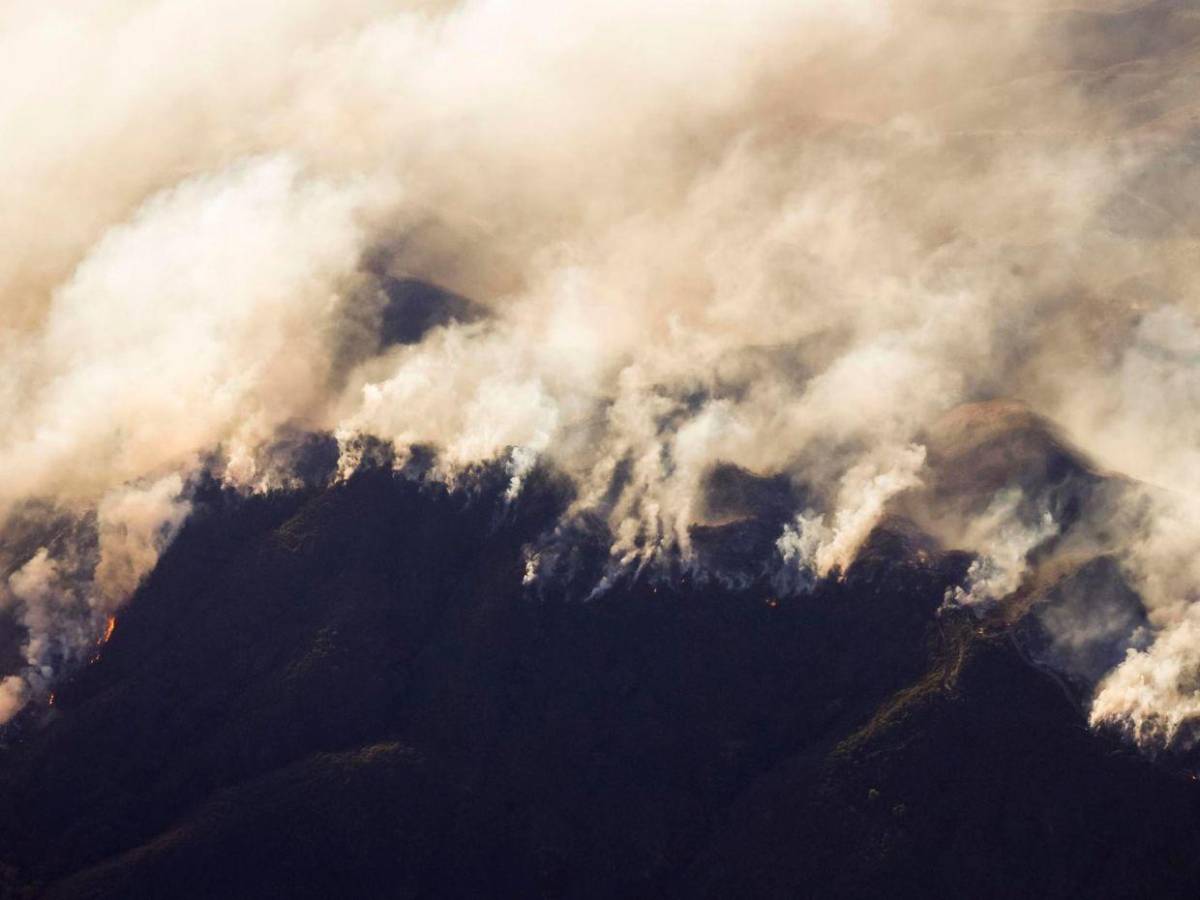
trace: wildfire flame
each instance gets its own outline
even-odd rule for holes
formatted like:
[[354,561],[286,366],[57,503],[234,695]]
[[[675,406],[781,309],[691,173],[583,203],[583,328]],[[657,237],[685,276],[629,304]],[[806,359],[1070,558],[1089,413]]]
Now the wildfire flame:
[[116,627],[116,617],[111,615],[107,617],[105,628],[103,633],[96,643],[96,650],[89,660],[89,664],[93,664],[99,660],[101,655],[99,648],[103,647],[110,639]]

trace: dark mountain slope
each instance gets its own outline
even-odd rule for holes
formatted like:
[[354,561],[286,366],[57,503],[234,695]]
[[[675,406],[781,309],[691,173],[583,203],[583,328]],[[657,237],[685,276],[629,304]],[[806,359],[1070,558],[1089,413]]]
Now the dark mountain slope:
[[1070,698],[1042,674],[1022,663],[1005,637],[980,638],[964,621],[947,628],[947,646],[926,677],[882,706],[872,721],[820,759],[791,760],[760,780],[735,803],[731,823],[693,869],[690,894],[711,897],[742,895],[765,897],[813,896],[1128,897],[1194,896],[1200,873],[1196,860],[1196,794],[1189,782],[1148,768],[1144,760],[1085,731]]
[[1027,664],[1004,632],[990,633],[963,613],[936,614],[946,587],[961,577],[967,559],[942,552],[899,521],[880,528],[845,578],[798,597],[775,597],[764,582],[736,592],[692,579],[621,584],[587,604],[521,588],[522,546],[547,530],[569,498],[563,485],[536,473],[516,504],[505,504],[503,474],[489,469],[461,494],[374,469],[336,487],[241,500],[210,486],[199,491],[196,513],[121,618],[98,660],[59,690],[55,706],[25,715],[0,754],[0,844],[10,893],[64,897],[454,897],[915,896],[954,891],[973,896],[1195,896],[1198,794],[1193,784],[1087,732],[1080,712],[1053,677]]

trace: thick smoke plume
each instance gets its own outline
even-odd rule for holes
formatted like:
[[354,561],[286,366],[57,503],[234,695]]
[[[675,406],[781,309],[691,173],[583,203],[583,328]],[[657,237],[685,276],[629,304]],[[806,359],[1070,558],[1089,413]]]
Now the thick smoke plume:
[[[244,491],[285,487],[294,475],[276,451],[282,435],[325,430],[338,436],[348,472],[367,434],[394,445],[401,465],[413,445],[436,447],[435,476],[453,481],[471,464],[499,459],[510,468],[512,497],[539,461],[570,475],[579,490],[569,517],[598,517],[611,537],[611,572],[693,557],[692,526],[716,520],[703,488],[718,464],[786,478],[806,499],[777,535],[778,563],[809,579],[844,571],[879,518],[905,497],[940,496],[930,436],[959,404],[1007,397],[1060,426],[1076,448],[1146,487],[1101,492],[1078,527],[1035,485],[999,486],[976,503],[926,504],[930,529],[979,558],[949,602],[976,607],[1027,586],[1039,547],[1110,556],[1144,602],[1155,634],[1100,682],[1092,716],[1152,743],[1185,739],[1199,714],[1196,592],[1200,587],[1200,303],[1195,295],[1194,45],[1200,26],[1186,3],[961,3],[926,0],[610,2],[384,2],[380,0],[84,0],[67,6],[15,0],[0,12],[0,394],[0,609],[20,635],[22,664],[0,684],[0,722],[91,649],[110,615],[135,589],[187,515],[189,479],[206,467]],[[525,580],[540,578],[534,551]]]

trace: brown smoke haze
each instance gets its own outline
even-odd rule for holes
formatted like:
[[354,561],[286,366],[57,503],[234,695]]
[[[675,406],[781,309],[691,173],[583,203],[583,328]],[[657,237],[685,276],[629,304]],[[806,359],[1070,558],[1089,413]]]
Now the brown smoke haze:
[[[613,568],[691,558],[690,527],[705,521],[704,478],[720,462],[807,485],[812,501],[779,536],[780,563],[820,577],[845,569],[880,518],[900,508],[945,542],[979,555],[950,604],[997,602],[1031,582],[1030,560],[1111,557],[1147,608],[1150,624],[1098,684],[1091,715],[1150,746],[1191,740],[1200,699],[1200,299],[1196,295],[1200,14],[1188,2],[960,3],[929,0],[399,3],[380,0],[82,0],[68,5],[8,0],[0,19],[0,473],[0,607],[24,635],[21,667],[0,684],[0,722],[10,717],[91,646],[187,517],[187,480],[212,462],[226,483],[251,492],[287,486],[290,475],[267,451],[285,431],[334,432],[351,469],[356,435],[437,447],[436,476],[453,482],[472,462],[506,460],[515,491],[539,460],[571,476],[579,488],[573,512],[601,514],[611,530]],[[959,416],[1055,423],[1099,485],[1069,521],[1036,483],[944,491]],[[385,282],[415,278],[463,296],[473,309],[403,342],[380,342]]]

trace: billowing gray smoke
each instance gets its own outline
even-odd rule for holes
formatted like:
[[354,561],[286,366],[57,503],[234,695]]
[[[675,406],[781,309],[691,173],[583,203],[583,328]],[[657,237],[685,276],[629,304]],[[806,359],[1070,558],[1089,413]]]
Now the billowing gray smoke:
[[[0,684],[2,721],[90,648],[188,514],[187,478],[217,458],[220,477],[245,491],[281,487],[293,476],[270,449],[283,431],[327,430],[339,436],[350,469],[361,433],[394,443],[401,461],[414,443],[437,447],[436,475],[451,481],[478,460],[505,459],[516,491],[538,459],[568,473],[580,488],[572,515],[600,515],[611,530],[613,567],[648,565],[665,554],[689,558],[693,525],[709,517],[701,485],[719,462],[808,486],[808,502],[777,536],[780,562],[815,577],[843,568],[890,505],[932,483],[929,436],[960,403],[1009,396],[1054,422],[1099,465],[1151,484],[1138,504],[1100,503],[1108,531],[1085,553],[1087,527],[1065,542],[1080,553],[1112,555],[1147,607],[1152,635],[1101,681],[1092,714],[1150,743],[1178,740],[1199,715],[1200,547],[1200,302],[1193,291],[1199,183],[1193,173],[1197,21],[1186,2],[1091,2],[1066,10],[1033,0],[986,4],[901,0],[789,0],[385,2],[381,0],[85,0],[64,6],[17,0],[0,10],[0,413],[1,606],[26,635],[21,670]],[[992,602],[1022,585],[1032,552],[1068,529],[1059,509],[1009,485],[962,511],[948,538],[980,555],[952,604]],[[527,580],[539,578],[539,555],[531,551]]]

